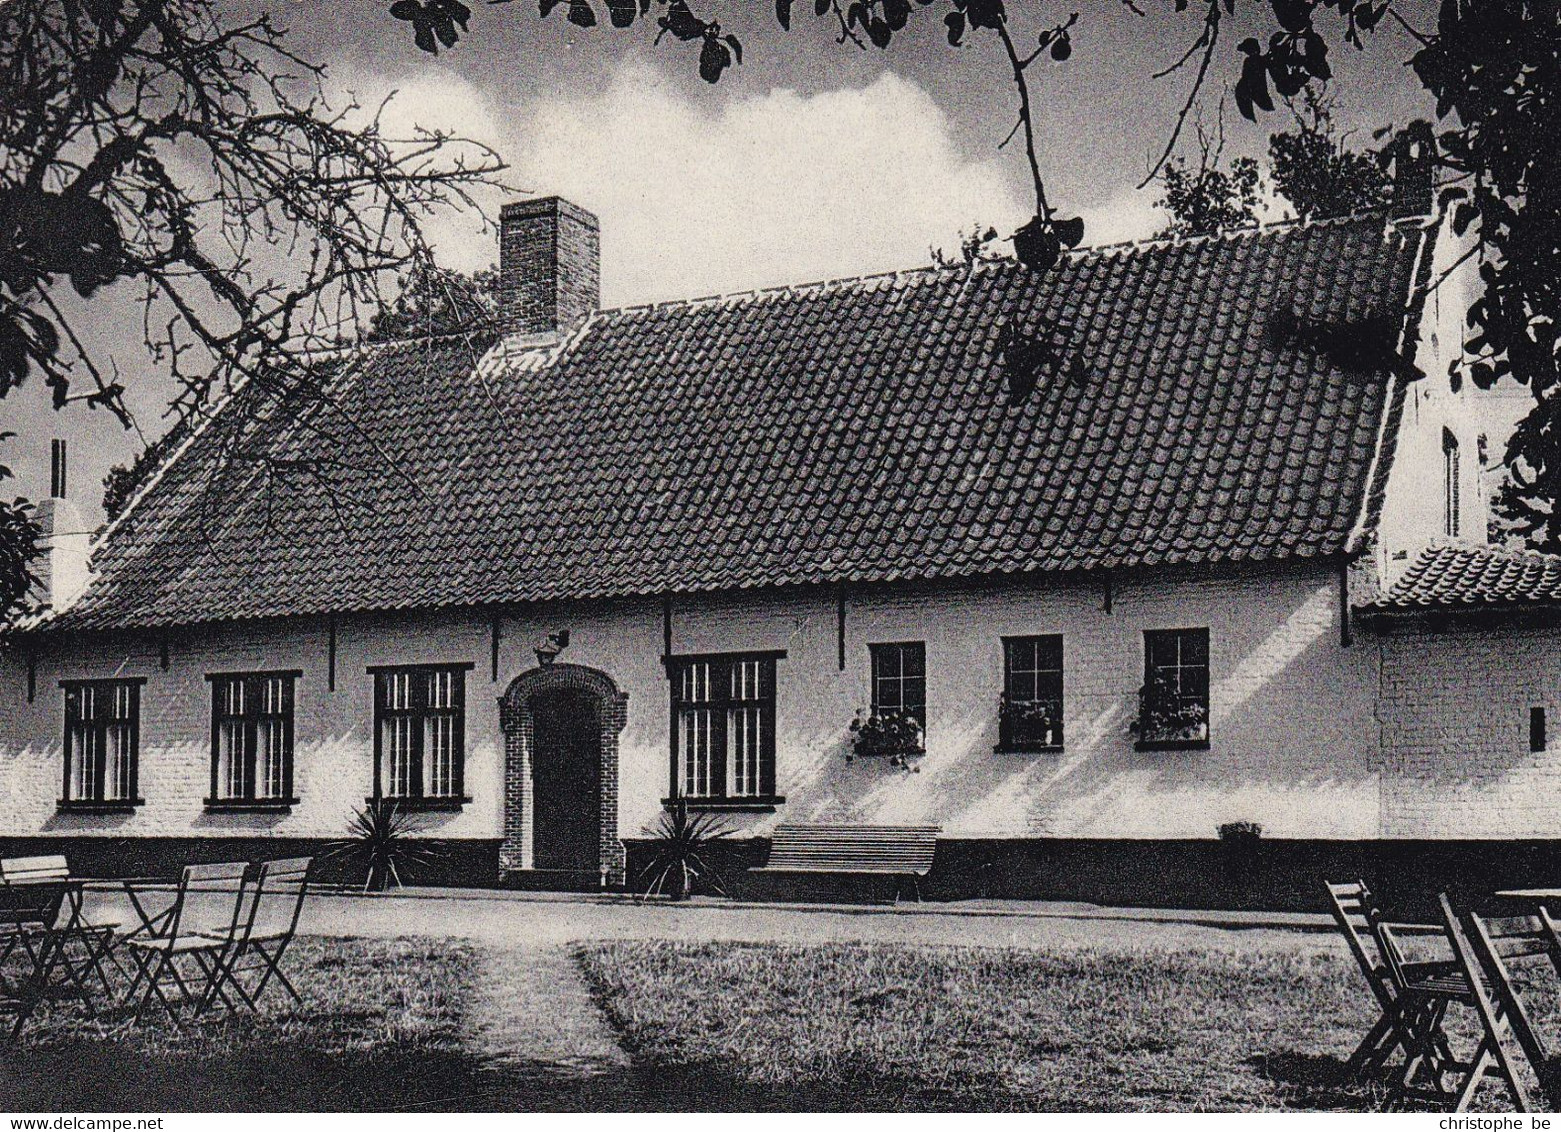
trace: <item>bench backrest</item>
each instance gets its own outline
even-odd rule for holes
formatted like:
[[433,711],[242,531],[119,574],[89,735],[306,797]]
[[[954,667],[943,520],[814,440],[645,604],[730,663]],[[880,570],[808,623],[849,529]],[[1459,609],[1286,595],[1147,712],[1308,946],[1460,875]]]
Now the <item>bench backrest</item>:
[[41,856],[0,859],[0,879],[8,884],[62,881],[69,879],[69,870],[66,857],[62,855]]
[[772,869],[814,869],[844,872],[876,872],[924,876],[931,870],[940,826],[882,826],[814,824],[782,824],[773,831],[768,867]]

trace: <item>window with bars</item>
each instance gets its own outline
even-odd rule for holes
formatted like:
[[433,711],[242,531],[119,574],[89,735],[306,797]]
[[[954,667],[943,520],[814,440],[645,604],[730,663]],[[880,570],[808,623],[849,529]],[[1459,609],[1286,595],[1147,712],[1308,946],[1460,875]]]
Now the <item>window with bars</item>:
[[893,713],[912,717],[924,733],[926,726],[926,671],[924,642],[870,644],[872,671],[872,714],[880,717]]
[[673,708],[672,743],[674,796],[689,800],[723,800],[758,803],[775,801],[775,654],[724,654],[674,658],[669,661]]
[[1145,682],[1142,690],[1138,731],[1140,745],[1178,746],[1206,744],[1209,737],[1209,632],[1207,628],[1145,631]]
[[463,803],[464,719],[464,676],[470,665],[443,665],[371,669],[375,676],[376,795],[397,801]]
[[139,804],[137,770],[141,679],[63,682],[65,703],[64,772],[62,805],[111,806]]
[[1004,688],[1000,711],[1000,749],[1011,751],[1043,750],[1063,746],[1063,639],[1061,635],[1004,637]]
[[211,793],[207,801],[208,806],[287,805],[295,801],[292,795],[294,728],[294,683],[297,671],[210,675],[213,696]]

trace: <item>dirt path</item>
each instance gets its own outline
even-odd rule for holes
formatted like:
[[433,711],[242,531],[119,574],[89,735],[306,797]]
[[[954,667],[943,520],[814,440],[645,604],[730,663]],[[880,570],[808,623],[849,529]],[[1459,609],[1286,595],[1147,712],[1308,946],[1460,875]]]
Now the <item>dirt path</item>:
[[485,947],[483,965],[477,977],[481,993],[468,1012],[473,1050],[489,1059],[495,1069],[552,1067],[587,1076],[624,1070],[630,1063],[590,996],[582,976],[566,946],[535,944],[515,947]]

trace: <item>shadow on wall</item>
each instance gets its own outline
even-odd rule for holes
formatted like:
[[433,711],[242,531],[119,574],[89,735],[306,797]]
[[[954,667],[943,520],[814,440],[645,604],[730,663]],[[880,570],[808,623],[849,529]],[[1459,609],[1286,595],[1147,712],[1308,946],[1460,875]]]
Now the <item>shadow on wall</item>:
[[852,747],[846,728],[815,732],[782,754],[786,820],[941,824],[949,836],[1214,838],[1218,824],[1252,819],[1282,837],[1379,837],[1379,733],[1372,711],[1376,675],[1368,641],[1345,650],[1338,641],[1335,617],[1336,589],[1322,585],[1231,655],[1221,656],[1217,633],[1209,750],[1138,751],[1127,726],[1137,711],[1137,672],[1127,673],[1128,686],[1068,685],[1067,743],[1060,753],[1000,753],[993,750],[998,740],[996,694],[963,696],[955,710],[933,711],[929,749],[913,774],[877,758],[847,759]]

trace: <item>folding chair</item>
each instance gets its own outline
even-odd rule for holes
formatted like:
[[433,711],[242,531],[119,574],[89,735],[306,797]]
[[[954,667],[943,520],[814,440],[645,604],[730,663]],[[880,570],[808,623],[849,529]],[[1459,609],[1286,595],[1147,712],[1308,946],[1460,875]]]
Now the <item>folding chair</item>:
[[18,1038],[44,993],[47,967],[52,960],[55,942],[52,934],[66,896],[65,885],[40,883],[23,886],[0,885],[0,1014],[14,1015],[10,1036],[13,1041]]
[[[242,926],[239,942],[223,969],[221,985],[229,985],[252,1011],[273,978],[301,1006],[302,1000],[296,989],[281,970],[282,959],[295,933],[307,891],[308,875],[313,859],[307,857],[268,861],[261,864],[245,922]],[[251,989],[245,985],[246,978],[260,976]]]
[[[91,1000],[86,988],[85,971],[95,973],[107,996],[112,997],[113,989],[104,967],[105,960],[119,966],[113,956],[114,938],[121,925],[118,921],[87,922],[82,915],[81,881],[71,878],[67,858],[63,854],[31,857],[0,859],[0,883],[13,887],[60,886],[63,898],[52,925],[54,946],[42,974],[46,987],[56,965],[62,968],[92,1014]],[[18,944],[26,946],[25,940],[14,934],[0,945],[0,965]],[[78,944],[83,952],[78,965],[67,949]]]
[[[1396,1050],[1404,1051],[1402,1071],[1393,1073],[1387,1107],[1395,1107],[1412,1098],[1454,1104],[1459,1112],[1466,1106],[1489,1064],[1482,1049],[1468,1062],[1454,1056],[1442,1027],[1448,1007],[1454,1002],[1473,1006],[1473,995],[1456,959],[1413,962],[1406,960],[1399,935],[1420,935],[1447,938],[1441,926],[1386,921],[1363,880],[1348,884],[1328,884],[1335,918],[1380,1007],[1381,1015],[1351,1056],[1345,1070],[1357,1080],[1383,1073]],[[1446,1075],[1455,1074],[1457,1093],[1443,1083]]]
[[1533,1025],[1512,977],[1513,972],[1548,962],[1556,974],[1561,977],[1561,940],[1555,922],[1543,907],[1536,916],[1489,918],[1470,913],[1467,918],[1473,933],[1465,933],[1445,893],[1440,898],[1442,914],[1456,954],[1474,988],[1474,1002],[1484,1030],[1482,1048],[1495,1067],[1495,1074],[1506,1083],[1518,1112],[1536,1111],[1527,1089],[1515,1071],[1520,1062],[1526,1059],[1536,1075],[1549,1112],[1561,1108],[1561,1065]]
[[[172,904],[149,924],[146,932],[126,936],[123,942],[132,952],[138,971],[126,999],[132,999],[145,983],[134,1017],[138,1023],[155,999],[178,1027],[180,1021],[176,1003],[199,1015],[217,996],[232,1010],[237,1010],[222,988],[226,966],[238,948],[251,890],[244,881],[248,866],[243,862],[185,866]],[[171,1000],[164,987],[177,988],[177,997]],[[199,980],[199,991],[191,986]]]

